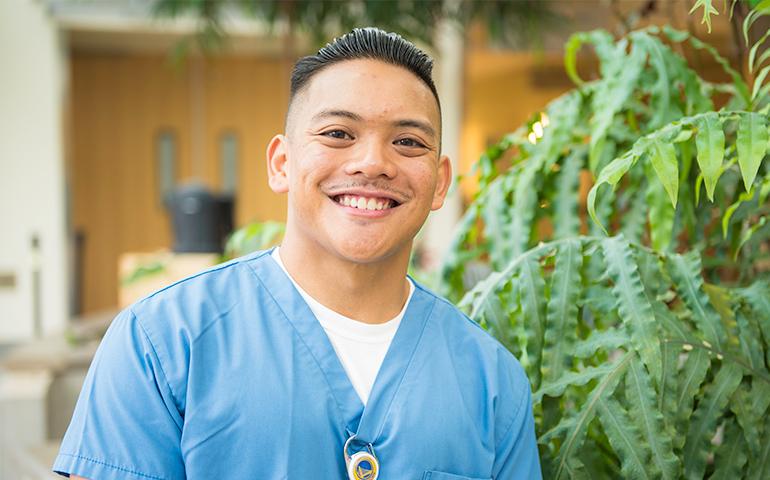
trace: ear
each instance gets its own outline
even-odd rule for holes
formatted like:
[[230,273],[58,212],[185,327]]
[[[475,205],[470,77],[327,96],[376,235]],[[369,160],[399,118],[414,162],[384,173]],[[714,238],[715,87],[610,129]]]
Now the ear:
[[288,176],[287,138],[283,135],[276,135],[271,140],[268,145],[266,152],[268,173],[268,182],[271,189],[277,193],[287,193],[289,185]]
[[444,155],[439,158],[437,173],[437,180],[432,203],[431,206],[431,210],[437,210],[442,207],[451,183],[452,177],[452,168],[450,160],[447,156]]

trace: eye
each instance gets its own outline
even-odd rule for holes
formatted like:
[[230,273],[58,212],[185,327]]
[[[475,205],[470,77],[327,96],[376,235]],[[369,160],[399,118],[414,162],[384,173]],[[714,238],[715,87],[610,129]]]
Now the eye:
[[428,148],[423,143],[415,139],[406,137],[408,138],[397,139],[394,143],[395,145],[407,147],[418,148]]
[[321,133],[321,135],[331,138],[345,140],[352,140],[352,136],[343,130],[337,129],[326,131]]

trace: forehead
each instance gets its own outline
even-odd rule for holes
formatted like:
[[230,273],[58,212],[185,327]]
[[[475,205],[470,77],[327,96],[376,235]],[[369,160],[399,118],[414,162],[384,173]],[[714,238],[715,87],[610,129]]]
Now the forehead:
[[309,122],[317,112],[343,110],[352,112],[367,120],[390,119],[401,117],[432,123],[438,131],[440,119],[437,103],[431,91],[420,78],[405,68],[377,60],[365,59],[356,59],[339,62],[324,68],[312,77],[295,100],[297,110],[296,114],[301,117],[300,121]]

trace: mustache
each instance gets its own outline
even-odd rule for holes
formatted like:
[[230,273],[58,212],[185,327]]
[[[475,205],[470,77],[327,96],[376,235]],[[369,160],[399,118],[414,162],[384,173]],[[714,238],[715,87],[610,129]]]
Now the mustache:
[[325,182],[321,184],[321,188],[325,191],[335,194],[335,192],[341,192],[352,189],[374,190],[387,193],[404,200],[411,199],[412,195],[408,192],[397,188],[392,185],[389,180],[378,180],[366,181]]

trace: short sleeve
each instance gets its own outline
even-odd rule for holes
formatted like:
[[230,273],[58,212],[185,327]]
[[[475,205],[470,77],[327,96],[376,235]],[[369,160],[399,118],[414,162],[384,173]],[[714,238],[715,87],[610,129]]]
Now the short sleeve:
[[519,406],[511,424],[498,442],[493,473],[493,478],[498,479],[536,480],[543,479],[539,460],[530,390],[528,388],[525,393],[520,395]]
[[88,372],[71,420],[53,467],[54,472],[67,476],[72,474],[91,479],[183,479],[185,475],[180,446],[183,418],[176,406],[175,396],[169,385],[155,350],[140,322],[129,309],[118,314],[103,338]]

